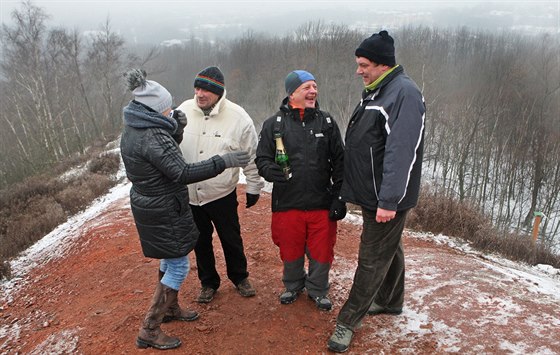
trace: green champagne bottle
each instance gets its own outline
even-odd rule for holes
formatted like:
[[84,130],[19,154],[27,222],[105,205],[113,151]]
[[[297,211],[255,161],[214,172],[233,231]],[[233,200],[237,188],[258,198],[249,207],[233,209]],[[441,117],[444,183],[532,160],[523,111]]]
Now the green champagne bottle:
[[275,133],[274,138],[275,138],[276,146],[275,162],[281,167],[287,180],[289,180],[292,176],[289,159],[284,146],[282,139],[282,135],[279,133]]

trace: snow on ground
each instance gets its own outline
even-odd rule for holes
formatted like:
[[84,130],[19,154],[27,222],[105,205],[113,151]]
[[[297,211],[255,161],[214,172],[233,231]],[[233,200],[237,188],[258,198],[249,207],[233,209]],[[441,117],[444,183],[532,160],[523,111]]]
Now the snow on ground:
[[[521,318],[527,298],[538,306],[547,307],[560,301],[560,271],[548,265],[531,266],[475,251],[465,242],[448,236],[409,232],[409,237],[445,245],[461,252],[453,256],[454,275],[449,277],[446,267],[436,267],[429,260],[439,257],[431,253],[419,252],[407,255],[407,304],[401,317],[396,317],[390,320],[397,323],[400,334],[384,334],[390,331],[394,332],[394,327],[372,329],[366,336],[375,342],[384,339],[396,346],[404,353],[411,352],[428,338],[434,338],[439,351],[452,352],[466,352],[461,343],[467,338],[480,339],[479,349],[470,349],[471,352],[485,352],[489,350],[484,346],[485,328],[491,325],[495,327],[505,326],[510,322],[535,331],[532,336],[537,339],[551,336],[548,326],[559,329],[560,321],[555,315],[535,312],[534,316]],[[81,235],[80,230],[86,222],[94,220],[113,202],[128,195],[130,183],[124,179],[122,170],[119,174],[121,182],[84,211],[74,216],[47,235],[11,262],[13,278],[0,283],[3,299],[9,302],[12,293],[26,283],[26,276],[33,268],[38,267],[50,260],[62,257],[73,245],[73,241]],[[336,255],[335,266],[331,271],[333,301],[340,305],[345,301],[345,292],[337,292],[351,284],[357,263],[355,257],[350,260]],[[538,348],[524,344],[522,340],[517,341],[503,340],[495,351],[513,353],[537,352],[544,354],[555,353],[546,347]],[[491,287],[487,289],[469,288],[469,280],[474,278],[468,272],[474,264],[485,271],[476,275],[476,279]],[[477,316],[465,325],[466,320],[448,319],[442,315],[463,310],[473,312]],[[63,345],[73,347],[74,334],[70,333],[59,335],[68,340],[62,345],[52,340],[46,340],[56,349]],[[344,222],[361,225],[362,217],[356,214],[348,214]],[[424,298],[438,296],[438,304],[425,304]],[[522,330],[514,330],[521,340],[527,338]],[[468,334],[461,334],[466,325],[472,329]],[[246,183],[245,177],[241,174],[239,183]],[[494,294],[505,294],[510,296],[498,298]],[[272,187],[268,183],[264,191],[270,191]],[[409,349],[401,347],[404,339]],[[7,330],[0,328],[0,337]],[[492,312],[485,311],[485,307],[492,308]]]
[[[108,205],[125,196],[129,193],[130,183],[125,181],[112,188],[107,194],[94,201],[91,206],[82,212],[72,217],[66,222],[62,224],[24,252],[10,263],[13,275],[11,280],[0,282],[0,288],[4,292],[4,297],[8,297],[12,290],[22,283],[26,274],[32,269],[45,263],[50,260],[63,256],[72,246],[72,240],[81,234],[77,232],[88,220],[95,220],[96,216],[103,212]],[[488,262],[481,261],[489,270],[493,270],[508,278],[524,280],[534,292],[544,293],[560,299],[560,270],[548,265],[540,265],[532,266],[525,264],[511,261],[492,255],[484,255]],[[427,240],[440,244],[444,244],[468,254],[483,255],[470,247],[467,242],[451,237],[440,235],[434,235],[430,233],[410,233],[411,237]],[[362,217],[355,214],[348,214],[344,220],[345,222],[362,225]],[[118,180],[124,180],[124,171],[121,167],[118,176]],[[239,183],[243,184],[247,183],[245,177],[241,172]],[[272,184],[265,182],[265,191],[270,192]],[[429,272],[422,277],[436,277],[433,273]],[[355,270],[355,266],[349,269]]]
[[441,235],[434,235],[430,233],[412,233],[411,237],[435,242],[437,244],[444,244],[468,254],[482,256],[482,258],[476,259],[487,268],[501,274],[503,278],[508,278],[512,280],[522,280],[533,292],[546,294],[560,300],[560,269],[555,268],[550,265],[540,264],[533,266],[525,263],[508,260],[496,255],[489,254],[485,254],[470,247],[468,242],[452,237]]

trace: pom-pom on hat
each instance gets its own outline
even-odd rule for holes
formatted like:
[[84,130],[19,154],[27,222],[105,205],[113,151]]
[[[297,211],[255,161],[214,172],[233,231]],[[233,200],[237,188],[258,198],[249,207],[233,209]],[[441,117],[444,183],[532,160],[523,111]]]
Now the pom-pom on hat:
[[172,97],[168,90],[158,83],[151,80],[146,80],[146,72],[142,69],[131,69],[124,74],[128,88],[134,95],[134,100],[143,104],[151,108],[158,113],[162,113],[172,107]]
[[384,64],[392,67],[396,65],[395,54],[394,41],[387,31],[383,30],[365,39],[354,52],[357,57],[364,57],[378,64]]
[[297,70],[290,72],[287,76],[285,80],[285,84],[286,94],[290,95],[301,85],[305,82],[310,81],[315,81],[314,76],[310,73],[306,71],[302,70]]
[[219,68],[215,66],[211,66],[206,68],[199,73],[197,75],[194,82],[194,88],[201,88],[207,90],[216,94],[219,96],[223,95],[225,88],[225,82],[223,74]]

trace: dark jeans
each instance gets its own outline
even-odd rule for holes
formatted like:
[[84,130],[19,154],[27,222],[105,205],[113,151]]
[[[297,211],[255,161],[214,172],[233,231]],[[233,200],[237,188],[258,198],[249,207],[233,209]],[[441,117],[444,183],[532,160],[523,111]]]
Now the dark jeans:
[[337,318],[337,323],[354,330],[366,314],[373,300],[377,305],[395,308],[403,307],[405,269],[404,256],[401,238],[404,227],[407,211],[398,212],[393,220],[387,223],[379,223],[375,222],[376,211],[369,211],[362,208],[363,228],[359,249],[358,264],[350,293]]
[[212,241],[212,235],[215,227],[221,243],[226,263],[227,273],[228,278],[236,285],[244,279],[248,277],[247,266],[247,261],[244,251],[243,242],[240,233],[240,227],[237,209],[238,203],[235,189],[232,193],[220,199],[201,206],[190,205],[192,210],[194,220],[200,233],[198,241],[195,247],[195,252],[197,264],[198,274],[202,286],[218,289],[220,285],[220,277],[215,266],[215,259]]

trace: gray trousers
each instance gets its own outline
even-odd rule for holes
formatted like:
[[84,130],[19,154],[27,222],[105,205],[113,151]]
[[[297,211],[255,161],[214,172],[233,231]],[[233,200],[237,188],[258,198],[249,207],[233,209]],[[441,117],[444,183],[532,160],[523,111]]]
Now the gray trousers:
[[337,323],[354,330],[366,314],[372,302],[385,307],[397,308],[402,307],[404,295],[404,281],[405,273],[404,256],[401,238],[404,227],[407,211],[398,212],[393,220],[384,224],[375,222],[376,211],[370,211],[362,208],[363,226],[359,248],[358,263],[350,293],[337,318]]
[[327,263],[322,263],[315,260],[306,252],[309,262],[308,274],[305,271],[305,257],[302,257],[294,261],[288,262],[284,261],[284,267],[282,280],[287,290],[292,291],[299,291],[305,287],[309,296],[313,297],[326,296],[329,290],[329,273],[331,264]]

